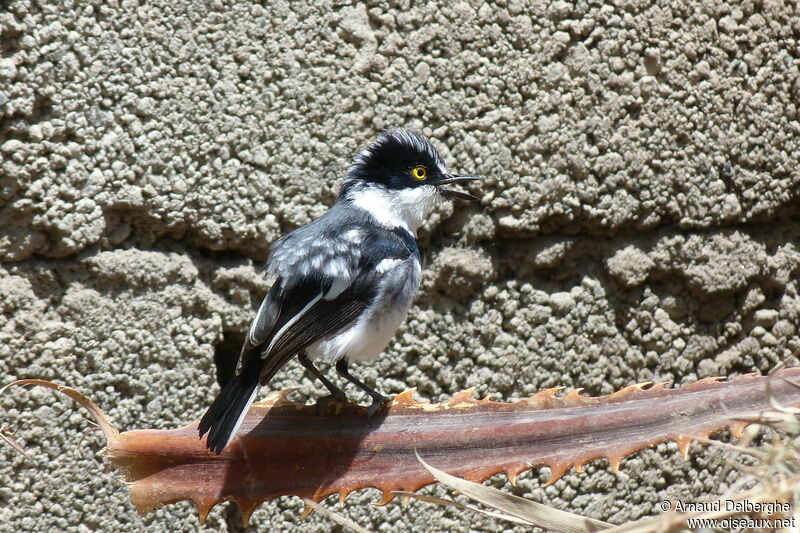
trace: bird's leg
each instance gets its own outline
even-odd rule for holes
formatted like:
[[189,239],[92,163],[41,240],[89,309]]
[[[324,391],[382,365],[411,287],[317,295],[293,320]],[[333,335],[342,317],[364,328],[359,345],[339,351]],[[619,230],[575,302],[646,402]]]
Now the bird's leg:
[[316,406],[317,414],[321,415],[331,410],[328,405],[333,404],[333,411],[338,412],[337,404],[346,404],[348,401],[345,393],[326,378],[315,366],[304,351],[298,354],[298,359],[302,366],[307,370],[325,386],[330,392],[330,394],[317,400]]
[[337,361],[335,367],[338,374],[352,383],[367,393],[373,400],[373,402],[368,409],[368,418],[371,424],[372,417],[377,410],[386,403],[389,402],[389,398],[379,393],[362,382],[350,374],[348,367],[348,361],[345,357]]

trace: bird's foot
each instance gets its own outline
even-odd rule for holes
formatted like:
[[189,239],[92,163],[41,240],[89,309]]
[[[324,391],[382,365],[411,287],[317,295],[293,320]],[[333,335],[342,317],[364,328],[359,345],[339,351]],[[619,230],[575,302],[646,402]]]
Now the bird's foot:
[[339,415],[349,402],[344,392],[339,390],[317,400],[316,405],[316,411],[318,416],[332,416]]
[[368,407],[367,416],[368,420],[371,426],[374,425],[372,419],[374,414],[385,405],[390,402],[389,398],[378,393],[373,394],[375,395],[371,395],[373,401],[369,408]]

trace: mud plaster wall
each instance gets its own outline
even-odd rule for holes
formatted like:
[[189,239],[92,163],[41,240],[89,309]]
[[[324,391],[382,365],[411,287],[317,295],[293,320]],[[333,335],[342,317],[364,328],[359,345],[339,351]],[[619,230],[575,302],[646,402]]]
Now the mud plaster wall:
[[[426,266],[420,299],[380,362],[355,369],[387,394],[417,386],[420,396],[437,401],[469,386],[496,399],[513,400],[551,386],[581,387],[594,396],[649,379],[680,385],[707,376],[765,371],[798,346],[800,233],[799,13],[793,2],[673,2],[659,7],[643,2],[401,2],[357,4],[149,1],[0,2],[0,370],[3,384],[21,376],[62,381],[90,394],[122,429],[175,427],[199,417],[217,389],[215,357],[222,362],[235,353],[253,308],[268,287],[257,272],[270,240],[319,216],[333,200],[349,157],[383,127],[405,126],[432,136],[453,170],[483,174],[482,207],[444,207],[420,233]],[[4,417],[33,456],[29,461],[0,446],[0,531],[193,531],[199,528],[192,506],[183,502],[139,518],[99,450],[100,436],[88,437],[79,455],[71,452],[88,425],[72,403],[36,389],[0,399]],[[668,443],[628,459],[616,477],[601,460],[543,490],[546,469],[522,475],[516,494],[617,523],[653,513],[662,498],[695,499],[724,489],[723,456],[696,449],[688,463]],[[425,505],[374,507],[375,490],[353,494],[341,512],[377,531],[504,530],[496,521]],[[328,531],[330,523],[318,516],[297,525],[300,500],[287,498],[263,505],[253,518],[258,530]],[[298,401],[323,393],[294,362],[271,383],[275,389],[299,385]],[[228,529],[223,505],[209,517],[210,530]]]

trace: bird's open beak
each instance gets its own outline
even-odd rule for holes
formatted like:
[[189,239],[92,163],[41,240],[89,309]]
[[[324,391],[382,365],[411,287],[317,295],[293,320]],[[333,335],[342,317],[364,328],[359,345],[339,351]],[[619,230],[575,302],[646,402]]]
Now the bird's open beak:
[[480,201],[480,199],[470,194],[443,187],[445,184],[473,181],[479,181],[482,179],[478,176],[472,175],[449,175],[437,183],[436,182],[437,189],[445,198],[452,199],[458,199],[475,202]]

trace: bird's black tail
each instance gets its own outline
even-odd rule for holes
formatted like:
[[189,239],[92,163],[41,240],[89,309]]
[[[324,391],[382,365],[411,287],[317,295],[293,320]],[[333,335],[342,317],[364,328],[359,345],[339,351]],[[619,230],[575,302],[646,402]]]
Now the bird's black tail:
[[240,373],[231,379],[222,389],[219,394],[203,416],[198,427],[200,437],[208,433],[207,445],[208,449],[218,454],[226,447],[237,431],[250,405],[253,401],[260,387],[260,377],[263,360],[256,354],[248,359]]

